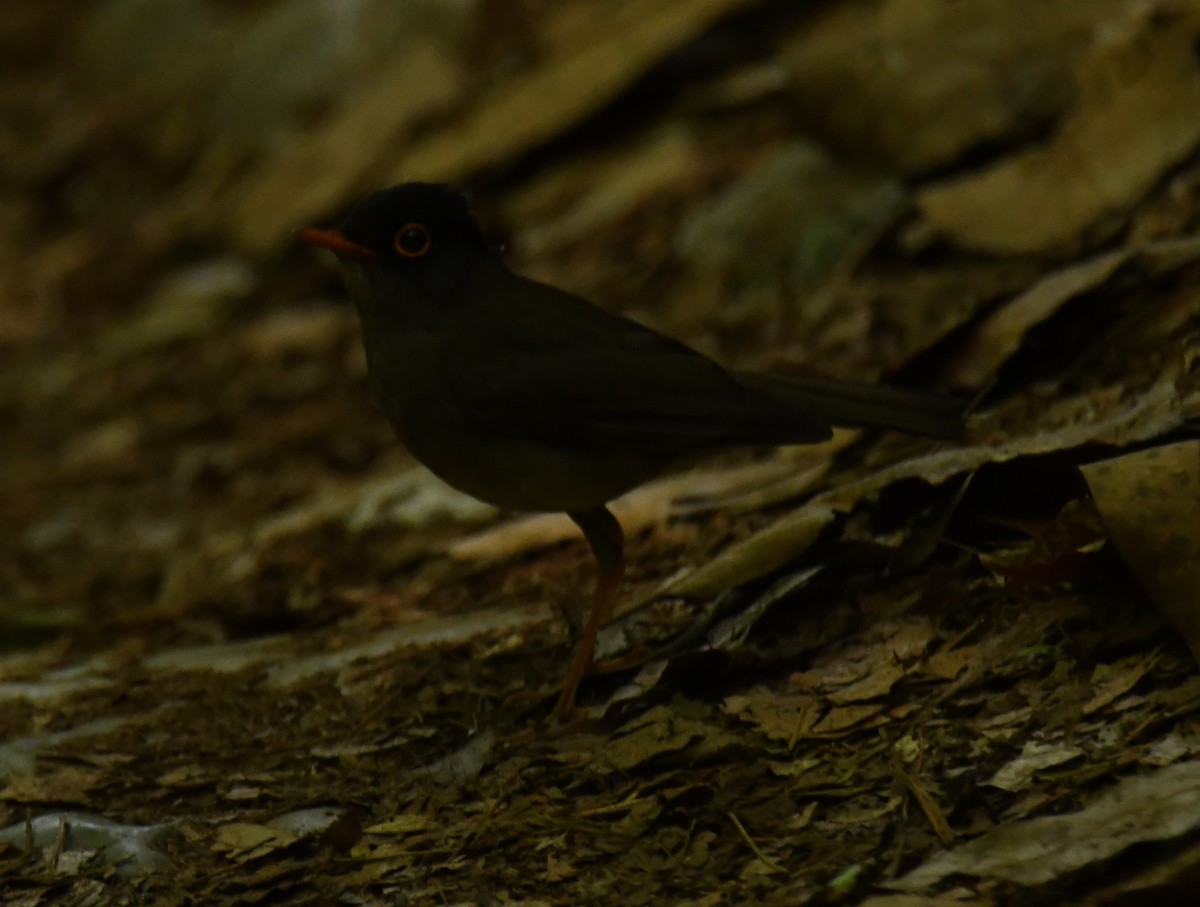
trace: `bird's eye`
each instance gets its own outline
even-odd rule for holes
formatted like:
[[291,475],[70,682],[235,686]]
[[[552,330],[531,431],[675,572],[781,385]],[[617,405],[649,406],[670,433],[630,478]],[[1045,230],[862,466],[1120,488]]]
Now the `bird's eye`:
[[429,233],[426,227],[417,223],[409,223],[397,232],[394,239],[394,246],[398,253],[409,258],[419,258],[428,252],[431,243]]

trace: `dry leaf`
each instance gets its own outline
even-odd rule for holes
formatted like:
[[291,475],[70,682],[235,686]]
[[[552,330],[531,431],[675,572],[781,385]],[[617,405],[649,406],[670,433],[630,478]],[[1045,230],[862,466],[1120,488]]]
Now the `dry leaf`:
[[992,778],[984,783],[1010,792],[1017,792],[1026,788],[1039,771],[1066,763],[1086,754],[1080,747],[1059,742],[1050,743],[1035,741],[1031,741],[1025,745],[1020,754],[995,773]]
[[855,682],[827,693],[828,700],[836,705],[875,699],[884,696],[905,676],[906,670],[903,665],[891,658],[886,658],[873,667],[868,675]]
[[604,34],[582,34],[562,59],[547,63],[498,88],[462,120],[405,153],[384,180],[391,183],[414,179],[458,180],[487,165],[510,160],[581,121],[642,75],[651,64],[694,37],[719,17],[750,3],[746,0],[639,0],[618,6],[614,17],[604,17]]
[[[902,890],[926,891],[952,875],[965,875],[979,878],[1002,879],[1025,885],[1045,884],[1073,872],[1110,859],[1138,843],[1167,841],[1191,833],[1200,823],[1200,762],[1188,762],[1142,776],[1125,779],[1081,810],[1071,814],[1037,818],[997,828],[963,846],[938,855],[888,886]],[[1097,829],[1105,829],[1106,834],[1097,834]]]
[[808,695],[783,695],[766,688],[757,688],[747,693],[727,697],[723,704],[723,712],[755,725],[769,737],[791,744],[808,734],[819,719],[825,707],[817,697]]
[[1133,453],[1084,466],[1082,471],[1118,552],[1169,621],[1185,639],[1196,659],[1200,662],[1200,530],[1196,515],[1200,512],[1200,441],[1187,441]]
[[1015,156],[986,171],[933,186],[918,194],[918,206],[934,226],[965,248],[996,254],[1033,253],[1073,244],[1105,217],[1126,214],[1169,169],[1200,145],[1200,67],[1193,49],[1197,30],[1195,21],[1157,22],[1147,16],[1096,49],[1078,75],[1083,102],[1048,144]]
[[704,740],[707,748],[718,747],[735,742],[737,738],[713,725],[679,714],[667,706],[656,706],[620,729],[614,736],[597,750],[591,765],[593,769],[602,774],[628,771],[657,756],[686,749],[694,743]]
[[423,814],[403,814],[364,829],[365,833],[372,834],[397,836],[426,830],[431,827],[433,823],[429,817]]
[[852,705],[834,708],[815,724],[807,736],[820,737],[834,737],[843,736],[867,722],[880,716],[883,711],[883,705],[871,704],[873,705]]
[[766,529],[727,548],[705,564],[678,580],[669,582],[661,591],[660,595],[704,598],[732,588],[776,570],[800,556],[817,538],[834,517],[832,509],[810,504],[779,520]]
[[591,236],[633,211],[647,198],[683,184],[694,176],[704,160],[703,149],[692,132],[677,128],[666,128],[629,147],[606,149],[583,158],[573,158],[539,176],[505,207],[505,220],[522,230],[514,246],[525,260],[545,257],[566,246]]
[[[852,149],[855,155],[882,158],[886,165],[907,174],[922,173],[947,165],[970,149],[1004,142],[1028,133],[1031,123],[1045,122],[1060,114],[1071,102],[1069,78],[1072,63],[1087,45],[1093,31],[1129,5],[1123,0],[974,0],[969,4],[945,3],[940,0],[890,0],[873,4],[830,4],[785,50],[785,63],[794,74],[794,92],[807,115],[836,146]],[[854,103],[830,103],[830,99],[849,96]]]
[[8,783],[0,793],[5,800],[17,803],[27,803],[89,804],[93,799],[90,792],[105,782],[107,771],[71,766],[63,766],[54,770],[37,774],[13,774],[8,777]]
[[213,850],[227,854],[239,862],[243,862],[261,857],[274,850],[294,844],[297,838],[266,825],[243,822],[235,822],[220,826],[216,831],[212,845]]
[[1141,653],[1127,657],[1116,663],[1097,665],[1092,674],[1093,695],[1083,708],[1083,714],[1089,715],[1105,707],[1129,691],[1156,666],[1159,660],[1159,652]]
[[972,329],[970,337],[956,357],[956,364],[953,370],[954,383],[964,386],[981,386],[1011,354],[1017,351],[1025,334],[1030,328],[1046,319],[1072,298],[1105,282],[1130,258],[1131,249],[1119,249],[1073,264],[1045,277],[1027,291],[1004,304]]
[[1048,318],[1070,301],[1109,282],[1124,266],[1134,263],[1151,275],[1180,267],[1200,258],[1200,242],[1193,237],[1180,240],[1166,240],[1142,246],[1127,247],[1101,254],[1050,273],[1025,292],[1005,303],[973,328],[969,338],[957,354],[951,371],[953,383],[963,386],[982,386],[1020,346],[1027,331]]

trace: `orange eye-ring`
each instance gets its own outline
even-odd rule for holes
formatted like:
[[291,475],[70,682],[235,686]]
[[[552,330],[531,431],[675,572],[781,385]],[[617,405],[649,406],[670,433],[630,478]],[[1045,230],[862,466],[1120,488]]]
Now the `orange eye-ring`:
[[428,252],[431,242],[429,233],[426,227],[416,222],[406,225],[397,232],[394,239],[394,245],[397,252],[403,256],[410,258],[419,258]]

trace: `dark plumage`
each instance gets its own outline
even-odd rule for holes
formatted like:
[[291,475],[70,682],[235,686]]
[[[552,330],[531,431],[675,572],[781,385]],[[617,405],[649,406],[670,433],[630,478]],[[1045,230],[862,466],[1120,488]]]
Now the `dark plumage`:
[[679,342],[563,291],[513,274],[487,244],[462,195],[446,186],[411,183],[377,192],[353,207],[335,232],[305,231],[300,238],[336,252],[360,317],[371,378],[383,410],[414,455],[447,482],[480,499],[514,510],[565,511],[581,526],[600,563],[602,582],[560,705],[562,714],[571,711],[575,687],[589,666],[596,628],[607,615],[620,573],[622,540],[606,503],[684,459],[735,446],[818,442],[829,437],[831,424],[876,426],[950,437],[962,431],[958,404],[937,396],[839,382],[731,372]]

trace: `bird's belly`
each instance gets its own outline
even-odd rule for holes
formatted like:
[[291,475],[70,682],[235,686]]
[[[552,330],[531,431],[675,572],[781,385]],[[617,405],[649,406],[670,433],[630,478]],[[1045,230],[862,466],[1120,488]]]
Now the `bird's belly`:
[[435,413],[410,413],[404,424],[396,424],[398,434],[415,457],[447,483],[474,497],[502,508],[521,511],[580,511],[600,506],[660,473],[670,465],[666,457],[637,452],[556,447],[519,438],[500,436],[463,423],[449,406]]

